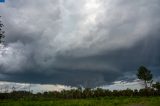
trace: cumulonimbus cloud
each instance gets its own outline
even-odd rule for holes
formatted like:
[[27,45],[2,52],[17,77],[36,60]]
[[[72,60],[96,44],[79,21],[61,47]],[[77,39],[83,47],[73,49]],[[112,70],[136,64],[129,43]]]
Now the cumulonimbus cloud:
[[[72,85],[85,85],[94,86],[111,82],[121,77],[126,72],[132,72],[136,69],[138,65],[145,64],[151,67],[157,67],[159,55],[155,53],[159,51],[158,46],[160,37],[159,36],[160,20],[159,9],[160,2],[157,0],[141,0],[137,1],[121,0],[116,1],[110,0],[83,0],[79,1],[71,0],[37,0],[30,0],[26,1],[20,0],[16,0],[12,1],[8,1],[4,4],[0,6],[0,13],[3,17],[3,22],[5,25],[7,46],[1,51],[0,55],[1,59],[0,64],[0,72],[8,77],[1,79],[4,80],[25,81],[36,82],[69,84]],[[153,64],[149,63],[153,60]],[[125,66],[127,62],[129,66]],[[92,82],[96,82],[93,85]]]

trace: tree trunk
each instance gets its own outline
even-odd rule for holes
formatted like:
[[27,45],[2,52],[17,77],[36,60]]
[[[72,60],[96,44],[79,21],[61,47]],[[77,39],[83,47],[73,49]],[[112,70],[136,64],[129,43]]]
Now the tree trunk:
[[145,90],[146,89],[148,88],[146,79],[144,82],[145,86]]

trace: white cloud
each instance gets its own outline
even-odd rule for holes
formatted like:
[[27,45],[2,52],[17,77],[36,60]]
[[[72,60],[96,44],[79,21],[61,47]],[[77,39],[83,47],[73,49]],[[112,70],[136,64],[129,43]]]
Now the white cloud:
[[14,91],[12,90],[21,91],[32,91],[34,93],[40,92],[51,91],[59,91],[66,90],[75,89],[74,87],[62,85],[57,84],[53,85],[49,84],[51,85],[43,84],[35,84],[23,83],[9,82],[0,81],[0,92],[7,92],[5,91],[10,92]]
[[99,86],[104,89],[115,90],[124,90],[128,88],[133,90],[138,89],[138,90],[144,88],[143,84],[144,83],[139,80],[135,80],[133,81],[128,82],[126,81],[116,81],[112,83],[114,84],[109,85]]
[[[12,92],[13,90],[13,86],[14,88],[14,90],[19,91],[23,90],[26,91],[32,91],[34,93],[49,91],[60,91],[65,90],[76,89],[76,87],[67,86],[63,85],[55,84],[54,85],[48,84],[37,84],[21,83],[9,82],[5,82],[1,81],[0,84],[0,92],[5,92],[6,89],[8,93],[9,92]],[[121,81],[115,81],[113,84],[109,85],[99,86],[100,88],[112,90],[124,90],[128,88],[134,90],[134,89],[138,89],[138,90],[144,87],[142,82],[138,80],[135,80],[131,82]]]
[[20,43],[13,43],[15,44],[11,44],[7,47],[1,46],[0,54],[1,62],[0,60],[0,65],[2,66],[1,68],[7,72],[11,72],[11,73],[15,71],[22,71],[23,66],[26,64],[27,63],[25,63],[27,59],[26,54],[27,52],[22,49],[23,48],[24,48],[22,44]]

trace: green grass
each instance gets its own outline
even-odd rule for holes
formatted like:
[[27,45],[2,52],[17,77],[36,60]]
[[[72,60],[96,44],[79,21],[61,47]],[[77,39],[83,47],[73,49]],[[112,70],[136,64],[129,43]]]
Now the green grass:
[[66,100],[68,99],[62,100],[63,99],[45,100],[16,100],[18,101],[12,100],[6,100],[0,101],[0,106],[160,106],[160,97],[130,97],[132,98],[126,97],[106,97],[104,98],[87,99],[74,99]]

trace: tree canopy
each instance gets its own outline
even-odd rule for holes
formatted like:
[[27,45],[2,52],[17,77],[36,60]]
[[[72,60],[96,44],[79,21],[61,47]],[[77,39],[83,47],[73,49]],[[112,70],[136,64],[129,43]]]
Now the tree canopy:
[[160,91],[160,82],[155,82],[157,83],[153,84],[153,88],[154,88],[159,91]]
[[145,67],[144,66],[140,66],[138,70],[137,76],[139,79],[144,81],[145,87],[145,88],[149,88],[148,87],[147,83],[152,82],[152,79],[153,75],[152,75],[150,70],[149,70]]

